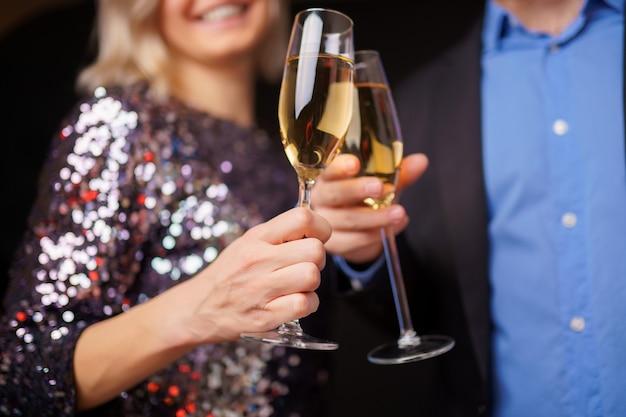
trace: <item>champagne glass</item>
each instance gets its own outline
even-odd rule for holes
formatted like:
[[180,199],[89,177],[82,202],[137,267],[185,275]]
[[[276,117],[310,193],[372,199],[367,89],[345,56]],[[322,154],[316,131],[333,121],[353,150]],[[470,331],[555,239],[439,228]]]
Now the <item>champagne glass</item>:
[[[354,82],[358,97],[355,101],[352,121],[341,151],[345,153],[351,153],[359,157],[361,165],[360,175],[376,176],[383,181],[384,191],[382,198],[366,198],[363,203],[374,209],[386,207],[396,200],[396,185],[400,165],[403,155],[403,145],[401,132],[392,95],[378,51],[372,50],[355,51],[355,67]],[[395,364],[416,361],[433,357],[449,351],[454,345],[454,339],[444,335],[418,335],[413,327],[395,240],[395,236],[391,227],[382,227],[381,233],[400,329],[399,339],[374,348],[368,355],[368,361],[377,364]]]
[[[278,116],[282,141],[286,155],[296,172],[299,183],[299,195],[298,206],[310,208],[310,195],[317,178],[340,150],[352,117],[354,94],[353,74],[354,70],[353,21],[343,13],[326,8],[310,8],[297,13],[294,19],[279,97]],[[313,337],[304,333],[298,319],[283,324],[276,329],[260,333],[248,333],[240,335],[245,339],[261,341],[277,345],[306,349],[333,350],[338,348],[338,343]]]

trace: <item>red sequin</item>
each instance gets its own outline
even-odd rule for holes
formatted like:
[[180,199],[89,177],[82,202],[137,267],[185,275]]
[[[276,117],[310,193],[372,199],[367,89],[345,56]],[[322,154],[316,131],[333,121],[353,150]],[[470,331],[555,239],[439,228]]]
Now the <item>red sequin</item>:
[[93,190],[89,190],[85,192],[81,194],[81,196],[84,201],[88,202],[92,201],[97,198],[98,194],[98,191]]
[[180,392],[180,390],[178,386],[173,385],[168,388],[168,393],[172,396],[174,397],[179,396]]

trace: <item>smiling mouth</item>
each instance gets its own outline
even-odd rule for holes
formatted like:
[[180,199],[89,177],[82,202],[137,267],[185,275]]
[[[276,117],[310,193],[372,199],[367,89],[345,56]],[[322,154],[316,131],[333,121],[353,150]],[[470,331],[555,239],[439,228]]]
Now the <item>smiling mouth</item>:
[[244,13],[245,9],[245,5],[239,5],[230,4],[226,5],[219,6],[206,13],[202,15],[202,20],[208,22],[214,22],[238,16]]

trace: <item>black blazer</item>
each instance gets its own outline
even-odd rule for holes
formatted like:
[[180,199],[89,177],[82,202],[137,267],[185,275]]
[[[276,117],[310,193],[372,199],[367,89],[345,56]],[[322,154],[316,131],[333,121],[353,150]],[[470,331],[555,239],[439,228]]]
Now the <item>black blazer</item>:
[[[457,40],[435,57],[417,65],[417,69],[398,83],[392,86],[404,137],[405,153],[424,152],[429,158],[429,168],[422,178],[399,197],[412,219],[406,231],[398,237],[398,247],[402,251],[403,267],[414,324],[419,334],[442,333],[453,337],[457,344],[450,352],[422,363],[415,370],[419,375],[419,385],[429,386],[427,390],[417,386],[412,401],[422,414],[413,413],[408,407],[405,415],[459,416],[463,417],[489,415],[490,355],[490,319],[489,304],[487,212],[482,163],[480,98],[482,10]],[[396,316],[383,317],[385,313],[394,312],[385,271],[381,271],[369,288],[350,297],[351,303],[371,315],[368,320],[380,320],[384,326],[397,329]]]

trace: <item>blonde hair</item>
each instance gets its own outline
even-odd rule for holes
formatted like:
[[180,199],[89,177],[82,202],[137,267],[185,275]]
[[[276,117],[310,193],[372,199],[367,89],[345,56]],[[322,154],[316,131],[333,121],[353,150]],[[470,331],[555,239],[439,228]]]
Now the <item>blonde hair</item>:
[[[169,52],[159,30],[158,15],[159,0],[100,0],[98,4],[98,16],[96,25],[98,44],[98,54],[96,60],[80,72],[77,79],[77,91],[91,93],[97,86],[128,85],[141,81],[147,82],[150,91],[155,99],[164,99],[170,94],[171,82],[168,63]],[[270,22],[268,31],[256,54],[259,77],[270,83],[279,80],[282,73],[289,33],[289,0],[270,0]]]

